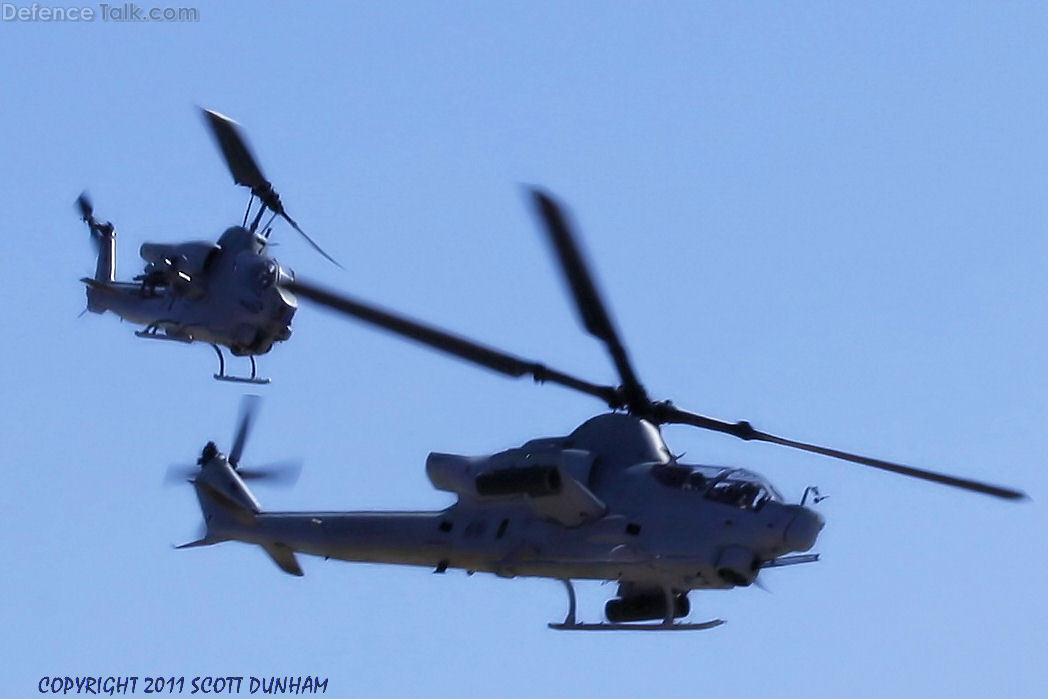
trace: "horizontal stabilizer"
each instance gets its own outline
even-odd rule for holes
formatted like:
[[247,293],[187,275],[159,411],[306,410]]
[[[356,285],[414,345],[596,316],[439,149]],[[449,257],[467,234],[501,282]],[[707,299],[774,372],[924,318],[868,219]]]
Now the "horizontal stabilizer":
[[293,550],[284,544],[274,543],[269,544],[263,544],[262,547],[282,570],[292,575],[299,576],[303,576],[304,574],[298,562]]
[[80,280],[92,289],[113,293],[117,292],[109,285],[104,282],[88,277],[85,277]]

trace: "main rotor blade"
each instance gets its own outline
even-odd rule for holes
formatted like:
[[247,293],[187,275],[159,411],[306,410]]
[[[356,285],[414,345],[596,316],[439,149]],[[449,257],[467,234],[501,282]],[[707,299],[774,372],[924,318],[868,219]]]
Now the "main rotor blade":
[[238,123],[228,117],[212,110],[202,109],[206,121],[216,141],[220,148],[236,183],[250,188],[252,192],[268,208],[285,219],[315,250],[335,265],[344,269],[342,265],[321,248],[286,212],[279,195],[262,173],[256,159],[252,153]]
[[344,269],[342,265],[319,246],[311,237],[307,235],[291,217],[285,212],[281,210],[279,213],[315,250],[328,260],[339,268]]
[[535,206],[543,221],[566,281],[571,291],[584,326],[588,332],[604,342],[613,360],[621,380],[627,406],[631,412],[644,417],[650,409],[651,403],[630,362],[626,350],[617,333],[591,275],[587,264],[577,244],[559,204],[547,193],[537,188],[531,188],[531,192]]
[[254,190],[267,190],[271,185],[262,173],[254,156],[251,152],[237,122],[213,110],[201,109],[212,134],[221,150],[235,182],[240,185],[246,186]]
[[260,403],[260,398],[256,395],[245,395],[241,402],[239,423],[232,447],[227,461],[235,468],[238,464]]
[[1026,499],[1026,494],[1019,490],[903,465],[783,438],[756,430],[746,421],[730,423],[681,410],[665,404],[658,404],[655,409],[660,423],[685,424],[730,434],[741,439],[767,442],[823,455],[911,477],[1006,499]]
[[547,381],[565,386],[602,399],[611,407],[622,407],[622,401],[618,391],[610,386],[600,386],[571,376],[538,363],[516,357],[507,353],[486,346],[342,294],[327,290],[297,278],[284,286],[291,292],[314,302],[433,348],[514,378],[530,375],[539,383]]

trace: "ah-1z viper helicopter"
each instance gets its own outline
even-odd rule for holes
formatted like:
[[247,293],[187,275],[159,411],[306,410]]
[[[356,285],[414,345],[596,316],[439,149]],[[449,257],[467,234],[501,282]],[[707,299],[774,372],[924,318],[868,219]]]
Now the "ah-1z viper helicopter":
[[[505,577],[530,576],[562,580],[570,596],[567,618],[551,628],[582,630],[632,629],[674,630],[710,628],[724,622],[678,623],[673,620],[689,615],[688,592],[697,589],[724,589],[753,584],[762,569],[816,561],[818,554],[809,554],[825,522],[806,502],[810,487],[797,505],[788,503],[762,475],[744,469],[680,463],[660,436],[660,424],[688,424],[741,438],[783,445],[946,485],[1008,499],[1025,498],[1020,491],[802,443],[756,430],[748,422],[725,422],[651,400],[641,384],[557,203],[539,190],[533,196],[587,331],[605,343],[622,383],[617,387],[594,384],[299,280],[287,283],[294,294],[512,377],[530,376],[602,398],[615,412],[595,416],[564,437],[534,439],[514,449],[479,458],[431,452],[425,468],[434,487],[457,494],[457,503],[439,512],[265,512],[247,488],[237,468],[253,412],[244,411],[229,458],[209,442],[191,478],[207,523],[204,537],[184,546],[198,546],[233,540],[261,545],[283,571],[302,576],[295,552],[345,560],[483,571]],[[608,623],[577,622],[573,579],[617,581],[619,593],[604,606]]]
[[[268,384],[268,379],[258,377],[255,356],[267,353],[275,343],[289,338],[297,300],[280,284],[293,278],[293,272],[265,253],[273,220],[280,215],[320,253],[337,265],[287,214],[276,191],[262,173],[236,122],[216,112],[202,109],[206,121],[232,173],[235,183],[250,188],[251,194],[242,224],[228,228],[216,242],[196,241],[174,244],[144,243],[139,251],[146,264],[144,273],[127,282],[115,281],[115,234],[113,225],[95,220],[92,204],[84,193],[77,200],[78,209],[98,249],[95,276],[81,279],[87,286],[87,310],[100,314],[109,310],[124,319],[147,326],[135,334],[139,337],[187,342],[202,341],[211,344],[219,358],[219,371],[215,379]],[[251,377],[227,376],[221,346],[228,347],[233,355],[250,357]],[[252,206],[257,197],[260,206],[249,224]],[[272,214],[264,225],[260,225],[267,210]]]

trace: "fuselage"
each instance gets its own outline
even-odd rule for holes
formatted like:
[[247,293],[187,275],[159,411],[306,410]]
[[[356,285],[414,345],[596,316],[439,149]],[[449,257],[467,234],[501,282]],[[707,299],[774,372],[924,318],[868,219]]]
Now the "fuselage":
[[[642,420],[618,413],[595,417],[565,438],[534,440],[521,447],[487,457],[430,456],[429,471],[434,484],[447,490],[458,486],[459,501],[445,510],[417,512],[257,512],[249,516],[212,519],[215,540],[233,539],[265,546],[274,544],[307,554],[348,561],[411,565],[489,572],[497,575],[609,580],[685,590],[750,584],[762,564],[785,554],[812,548],[823,520],[810,509],[787,503],[758,475],[737,469],[680,465],[673,459],[655,427]],[[572,456],[561,460],[560,472],[581,484],[602,509],[590,509],[590,515],[577,520],[554,500],[569,489],[548,495],[485,496],[470,491],[469,481],[448,476],[459,457],[462,474],[508,472],[519,464],[552,463],[558,453]],[[204,510],[221,507],[223,500],[197,484]]]
[[199,241],[177,244],[143,244],[140,255],[148,262],[144,273],[136,282],[119,282],[97,277],[106,274],[112,278],[112,267],[96,274],[96,280],[87,280],[88,309],[99,314],[109,311],[128,321],[145,326],[153,332],[162,331],[170,338],[189,342],[200,341],[228,347],[235,355],[257,355],[267,353],[274,343],[289,338],[297,300],[278,283],[294,274],[264,253],[265,239],[241,227],[234,227],[226,230],[217,243]]

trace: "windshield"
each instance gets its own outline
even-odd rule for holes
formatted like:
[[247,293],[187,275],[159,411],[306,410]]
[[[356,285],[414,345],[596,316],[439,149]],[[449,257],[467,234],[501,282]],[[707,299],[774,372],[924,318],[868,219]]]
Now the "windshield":
[[693,492],[704,495],[705,499],[743,509],[758,511],[767,501],[782,501],[781,497],[771,484],[755,473],[746,470],[711,466],[693,466],[674,463],[672,464],[657,464],[651,468],[651,473],[657,482],[669,488]]
[[702,467],[695,467],[676,464],[658,464],[653,467],[651,472],[654,478],[661,484],[674,489],[695,490],[705,490],[708,482],[720,469],[714,469],[712,473],[704,473]]
[[255,270],[256,277],[255,280],[256,287],[259,292],[263,291],[273,285],[277,281],[278,272],[276,263],[272,260],[265,260]]
[[760,510],[768,500],[772,499],[763,487],[753,482],[743,481],[726,480],[715,484],[707,491],[706,498],[713,501],[734,506],[741,509]]

